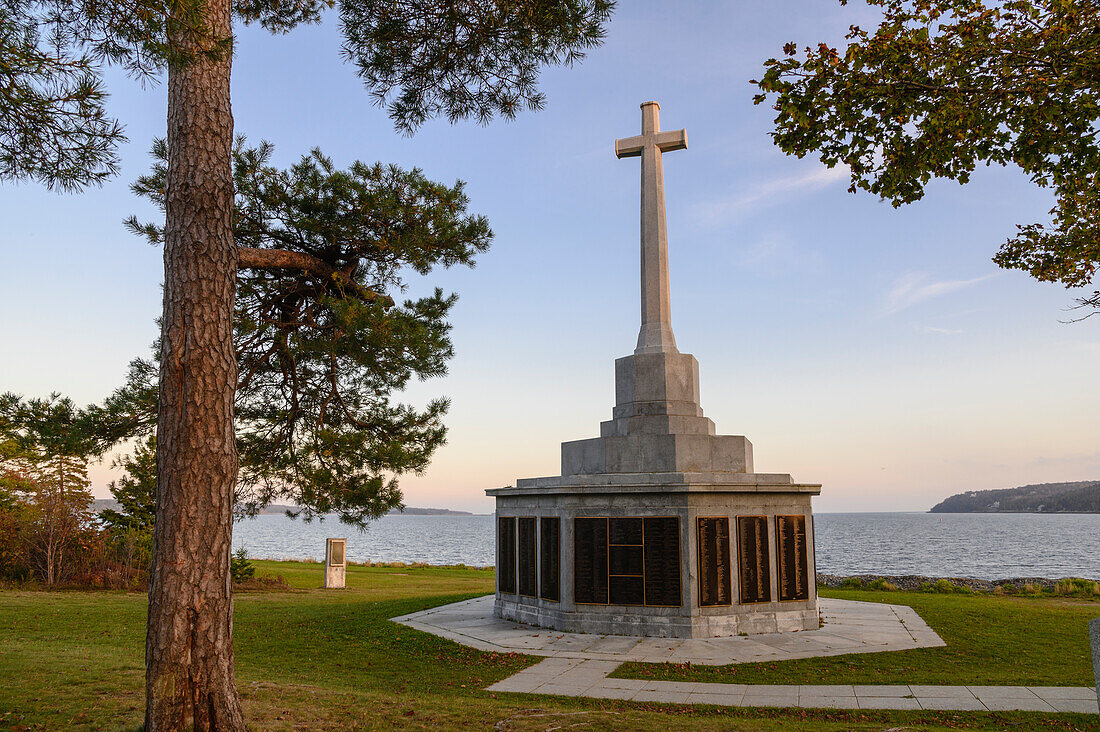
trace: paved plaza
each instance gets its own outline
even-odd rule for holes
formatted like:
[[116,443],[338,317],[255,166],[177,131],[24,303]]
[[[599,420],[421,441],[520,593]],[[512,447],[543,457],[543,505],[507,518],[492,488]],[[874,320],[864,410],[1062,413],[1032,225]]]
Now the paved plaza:
[[800,632],[704,639],[684,639],[565,633],[527,626],[493,617],[493,596],[487,596],[394,618],[396,622],[485,651],[512,652],[548,657],[541,662],[487,688],[491,691],[591,697],[665,703],[818,708],[988,711],[1097,712],[1096,690],[1086,687],[783,685],[726,684],[613,679],[608,676],[623,662],[684,663],[714,665],[944,646],[944,642],[911,607],[825,598],[819,600],[824,623],[820,629]]
[[823,598],[819,601],[824,624],[819,630],[701,639],[682,639],[559,632],[503,620],[493,616],[493,596],[487,596],[419,612],[393,620],[482,650],[622,663],[630,661],[684,663],[718,665],[756,661],[775,661],[819,656],[943,646],[944,642],[911,607]]

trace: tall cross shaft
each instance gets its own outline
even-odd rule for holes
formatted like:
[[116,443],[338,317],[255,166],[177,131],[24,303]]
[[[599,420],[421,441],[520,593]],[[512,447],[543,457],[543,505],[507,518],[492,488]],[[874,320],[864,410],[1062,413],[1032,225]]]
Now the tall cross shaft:
[[653,100],[642,104],[642,135],[615,140],[615,151],[618,158],[641,156],[641,328],[635,353],[653,353],[677,350],[671,326],[667,238],[662,153],[687,148],[686,130],[660,132],[659,104]]

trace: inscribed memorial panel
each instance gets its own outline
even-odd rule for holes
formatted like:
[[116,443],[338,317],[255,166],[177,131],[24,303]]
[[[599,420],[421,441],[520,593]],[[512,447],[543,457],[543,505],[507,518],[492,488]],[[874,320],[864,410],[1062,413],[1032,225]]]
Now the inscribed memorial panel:
[[644,569],[643,550],[643,522],[641,518],[610,518],[608,522],[608,574],[609,604],[624,605],[644,605],[645,599],[643,573]]
[[540,597],[547,600],[560,601],[560,517],[542,517],[540,524]]
[[516,576],[515,572],[516,560],[515,531],[515,517],[498,517],[497,556],[497,569],[498,591],[508,593],[516,593]]
[[806,520],[804,515],[788,515],[775,517],[776,529],[778,595],[780,601],[809,600],[808,551],[807,547]]
[[584,604],[608,604],[608,520],[604,518],[586,518],[576,517],[574,521],[574,602]]
[[729,529],[729,517],[699,517],[697,521],[698,525],[699,587],[699,606],[732,605]]
[[743,516],[737,518],[737,531],[739,570],[739,602],[743,604],[771,602],[770,583],[770,562],[768,540],[768,524],[766,516]]
[[610,518],[609,523],[609,544],[618,545],[632,545],[641,546],[643,542],[643,520],[639,518]]
[[681,607],[682,601],[680,579],[681,574],[680,557],[679,517],[645,517],[644,522],[644,571],[645,605]]
[[519,517],[518,522],[518,594],[531,597],[536,595],[536,561],[537,557],[536,534],[536,517]]

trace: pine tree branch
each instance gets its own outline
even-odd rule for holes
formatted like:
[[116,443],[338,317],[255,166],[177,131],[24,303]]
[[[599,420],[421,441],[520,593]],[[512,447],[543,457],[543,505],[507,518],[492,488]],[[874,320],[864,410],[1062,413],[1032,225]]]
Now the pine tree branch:
[[377,293],[355,282],[348,273],[306,253],[294,251],[262,248],[238,247],[238,269],[283,270],[296,270],[329,280],[340,290],[363,300],[380,302],[387,307],[392,307],[394,303],[392,298],[386,295]]

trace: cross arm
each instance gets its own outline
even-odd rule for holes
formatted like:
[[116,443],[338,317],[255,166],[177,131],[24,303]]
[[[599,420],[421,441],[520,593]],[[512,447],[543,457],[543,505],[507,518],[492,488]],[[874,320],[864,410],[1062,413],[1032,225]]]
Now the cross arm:
[[649,135],[642,135],[615,140],[615,152],[618,159],[640,156],[647,142],[655,144],[661,152],[665,152],[686,149],[687,145],[686,129],[662,132]]
[[640,135],[623,139],[615,139],[615,151],[617,158],[632,157],[640,156],[645,144],[646,138],[644,135]]
[[663,152],[687,149],[687,138],[685,128],[680,130],[661,132],[656,133],[655,138],[656,145]]

